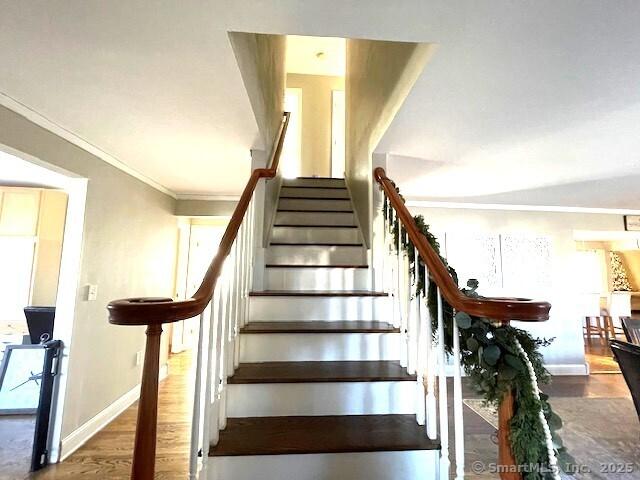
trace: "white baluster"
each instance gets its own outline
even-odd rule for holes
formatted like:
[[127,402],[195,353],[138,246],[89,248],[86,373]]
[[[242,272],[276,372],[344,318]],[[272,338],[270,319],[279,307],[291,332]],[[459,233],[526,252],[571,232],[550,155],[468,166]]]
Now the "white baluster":
[[225,263],[221,277],[222,283],[222,294],[223,313],[221,320],[222,325],[221,338],[221,345],[219,359],[220,370],[219,385],[219,430],[226,428],[226,395],[228,352],[229,346],[228,337],[228,333],[230,322],[230,306],[228,260]]
[[234,246],[234,280],[233,284],[234,290],[234,304],[235,312],[233,330],[233,350],[234,356],[233,361],[234,371],[239,366],[240,351],[239,331],[242,313],[241,308],[241,264],[241,260],[242,256],[241,252],[242,242],[242,228],[240,228]]
[[235,368],[235,342],[237,311],[236,297],[237,289],[235,288],[236,274],[236,245],[235,241],[231,248],[231,252],[228,258],[228,295],[229,309],[227,335],[227,344],[226,374],[225,381],[227,376],[232,376]]
[[397,301],[398,317],[400,321],[401,340],[400,357],[400,363],[404,368],[408,367],[407,322],[405,311],[405,292],[407,285],[405,274],[405,260],[402,245],[403,228],[401,223],[399,223],[397,246],[397,263],[396,267],[397,273]]
[[202,407],[201,402],[202,398],[202,377],[204,350],[204,340],[206,325],[205,321],[207,309],[199,315],[199,324],[197,348],[195,354],[196,360],[195,373],[194,396],[192,415],[192,425],[190,446],[189,477],[193,479],[197,478],[199,466],[199,452],[201,448],[201,441],[202,427],[201,423],[202,415]]
[[442,299],[439,287],[437,293],[437,306],[438,310],[437,314],[438,322],[438,346],[439,380],[439,415],[441,448],[440,471],[441,478],[448,479],[450,467],[449,448],[448,414],[447,395],[446,360],[445,341],[445,337]]
[[437,406],[435,394],[435,377],[436,363],[434,358],[435,350],[433,347],[433,333],[431,317],[431,313],[428,304],[429,273],[428,268],[425,263],[424,269],[425,275],[425,290],[426,294],[423,298],[424,308],[423,308],[425,320],[424,319],[425,354],[426,366],[425,364],[426,376],[426,427],[427,435],[430,439],[435,440],[438,434],[437,421]]
[[424,383],[425,359],[424,352],[425,346],[424,329],[421,312],[421,295],[417,290],[419,284],[420,274],[420,266],[418,249],[414,246],[414,272],[413,277],[414,279],[412,291],[413,298],[412,305],[413,305],[412,312],[415,322],[415,349],[414,353],[416,360],[416,374],[417,378],[416,387],[416,420],[419,425],[425,425],[425,394]]
[[464,463],[465,459],[464,448],[464,433],[462,389],[461,378],[460,345],[459,332],[457,324],[454,319],[453,323],[453,359],[454,377],[453,381],[454,395],[454,423],[455,445],[456,473],[456,480],[464,480]]
[[217,445],[219,438],[221,401],[222,387],[222,367],[221,365],[223,357],[224,339],[224,297],[223,293],[224,289],[224,279],[221,274],[218,280],[218,284],[214,293],[214,300],[213,305],[216,310],[216,337],[214,353],[213,377],[212,381],[213,393],[213,406],[210,421],[210,445]]
[[[217,342],[216,336],[218,332],[218,302],[220,287],[216,286],[210,305],[209,326],[208,333],[209,333],[206,352],[207,373],[205,381],[203,435],[202,435],[204,447],[203,452],[205,459],[203,463],[204,478],[207,478],[206,471],[208,464],[206,460],[210,445],[212,445],[212,428],[217,429],[217,414],[216,410],[217,404],[215,400],[215,391],[217,384],[215,381],[216,352]],[[212,419],[215,419],[215,426],[212,425]],[[218,436],[216,431],[215,439],[217,443]]]

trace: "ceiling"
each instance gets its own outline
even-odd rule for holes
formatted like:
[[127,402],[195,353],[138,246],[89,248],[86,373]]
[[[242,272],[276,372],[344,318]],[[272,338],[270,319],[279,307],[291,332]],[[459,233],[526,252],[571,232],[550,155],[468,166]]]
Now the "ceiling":
[[[0,91],[94,145],[145,176],[175,192],[195,194],[237,194],[249,175],[249,149],[258,144],[258,131],[226,32],[231,31],[430,42],[440,45],[376,150],[419,160],[406,186],[424,197],[461,199],[509,193],[509,202],[544,195],[552,186],[558,202],[564,197],[555,190],[604,179],[640,175],[640,30],[640,2],[629,0],[606,2],[598,0],[541,0],[534,2],[452,0],[357,0],[346,2],[279,0],[191,1],[181,2],[51,0],[47,2],[17,2],[5,0],[0,3]],[[605,197],[629,208],[640,206],[638,195],[616,201],[616,188],[587,200],[593,208]]]
[[346,40],[342,38],[330,37],[313,37],[291,35],[287,37],[286,56],[286,73],[292,73],[314,75],[337,76],[344,76],[346,63]]

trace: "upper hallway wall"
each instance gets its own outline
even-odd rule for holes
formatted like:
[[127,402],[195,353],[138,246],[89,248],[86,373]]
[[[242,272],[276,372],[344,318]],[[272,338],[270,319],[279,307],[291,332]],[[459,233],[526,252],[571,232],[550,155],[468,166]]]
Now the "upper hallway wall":
[[[115,326],[108,323],[106,305],[112,299],[135,296],[173,296],[177,235],[177,222],[174,216],[175,199],[151,187],[8,109],[0,106],[0,144],[88,179],[81,262],[71,346],[66,344],[69,363],[67,388],[62,430],[63,439],[137,385],[140,381],[141,367],[135,365],[136,352],[144,350],[145,335],[142,328]],[[85,301],[82,291],[87,284],[99,285],[97,301]],[[56,322],[71,321],[59,318]]]
[[346,177],[367,246],[371,246],[373,188],[372,181],[372,153],[399,109],[433,52],[434,46],[430,44],[354,39],[348,39],[346,50]]
[[311,75],[288,73],[287,78],[287,88],[300,88],[302,92],[302,155],[300,169],[301,176],[311,176],[315,175],[323,177],[331,176],[332,117],[332,91],[337,90],[344,90],[345,86],[344,77],[321,75]]
[[281,123],[284,106],[284,92],[286,80],[285,68],[286,48],[286,37],[282,35],[274,35],[238,32],[230,32],[229,36],[260,133],[263,149],[269,151]]

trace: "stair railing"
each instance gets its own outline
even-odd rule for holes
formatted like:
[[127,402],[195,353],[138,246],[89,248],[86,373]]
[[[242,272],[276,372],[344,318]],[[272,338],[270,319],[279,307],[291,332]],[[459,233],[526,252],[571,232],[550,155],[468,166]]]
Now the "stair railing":
[[[426,435],[433,440],[439,439],[441,444],[439,464],[440,478],[448,479],[451,466],[448,389],[447,376],[453,375],[453,432],[455,460],[455,479],[463,480],[465,475],[464,426],[459,334],[456,322],[452,322],[452,354],[450,359],[445,349],[445,327],[443,313],[443,299],[457,311],[507,324],[512,320],[535,322],[549,320],[550,303],[510,298],[472,298],[463,294],[434,249],[420,231],[391,180],[387,177],[384,169],[379,167],[374,170],[374,177],[386,196],[384,232],[383,278],[388,282],[386,289],[392,295],[393,324],[400,328],[402,334],[401,363],[412,374],[416,374],[417,422],[425,427]],[[510,391],[504,396],[499,409],[499,426],[498,430],[500,475],[503,480],[520,480],[509,442],[510,421],[513,416],[513,396]],[[430,313],[426,295],[414,293],[420,277],[418,268],[424,268],[424,279],[432,279],[437,287],[437,330],[433,333]],[[413,258],[422,260],[424,266],[411,269],[409,256],[403,248],[408,239],[414,250]],[[389,232],[397,219],[399,229],[397,238]]]
[[132,464],[131,480],[150,480],[154,479],[157,436],[158,395],[160,343],[163,324],[199,317],[198,347],[195,357],[196,363],[190,463],[190,478],[196,478],[200,464],[199,458],[208,454],[208,445],[217,443],[218,431],[226,426],[226,378],[232,374],[239,361],[239,330],[247,320],[248,308],[248,294],[251,288],[253,263],[256,244],[254,226],[263,219],[256,219],[256,200],[254,193],[260,179],[270,179],[276,177],[289,119],[289,113],[285,111],[275,139],[268,168],[261,168],[253,170],[223,235],[216,255],[211,262],[200,286],[190,299],[178,301],[168,298],[131,298],[112,301],[108,304],[109,320],[112,324],[130,326],[146,325],[146,344]]

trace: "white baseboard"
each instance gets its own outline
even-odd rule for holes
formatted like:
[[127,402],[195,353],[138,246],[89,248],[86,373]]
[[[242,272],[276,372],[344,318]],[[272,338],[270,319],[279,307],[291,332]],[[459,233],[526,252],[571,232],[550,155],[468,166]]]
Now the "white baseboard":
[[[139,398],[141,385],[139,384],[116,400],[110,405],[85,423],[62,440],[60,452],[61,461],[65,460],[97,433],[135,402]],[[160,382],[168,376],[168,366],[165,364],[160,367],[159,378]]]
[[580,375],[582,376],[589,375],[589,369],[588,364],[549,364],[545,366],[552,376],[557,376]]

